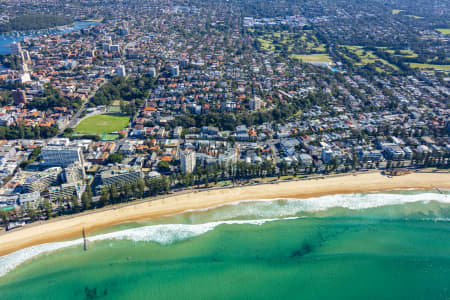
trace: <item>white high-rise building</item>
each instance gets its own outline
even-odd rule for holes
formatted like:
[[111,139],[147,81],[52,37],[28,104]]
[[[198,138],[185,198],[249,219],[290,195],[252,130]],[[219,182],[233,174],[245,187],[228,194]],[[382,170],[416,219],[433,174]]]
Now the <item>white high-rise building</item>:
[[75,147],[47,146],[42,148],[41,155],[44,161],[44,164],[50,166],[57,166],[66,167],[74,163],[78,162],[83,166],[84,164],[83,155],[81,147]]
[[75,163],[68,166],[69,167],[64,168],[63,177],[66,183],[76,183],[85,179],[85,172],[83,167],[79,162],[75,162]]
[[153,78],[156,77],[156,69],[153,67],[152,66],[149,70],[149,76]]
[[186,173],[191,173],[194,171],[196,164],[196,154],[194,151],[186,150],[187,151],[183,151],[182,150],[180,159],[181,161],[181,170]]
[[24,192],[27,193],[37,192],[41,192],[50,186],[55,185],[58,181],[62,169],[58,167],[54,167],[38,173],[36,173],[26,178],[22,186]]
[[177,65],[171,65],[170,68],[171,74],[174,78],[175,77],[179,76],[180,72],[179,70],[179,66]]
[[28,66],[26,63],[23,63],[21,66],[22,72],[26,73],[27,72],[29,71]]
[[120,45],[116,44],[111,44],[109,47],[109,51],[112,52],[120,52]]
[[107,42],[103,42],[102,47],[103,51],[109,52],[110,50],[111,42],[109,41],[105,41]]
[[21,83],[26,83],[31,81],[31,78],[29,73],[27,72],[25,73],[24,73],[20,75],[20,79],[19,79]]
[[250,99],[249,106],[250,106],[250,110],[254,111],[257,110],[261,109],[262,105],[262,101],[259,97],[255,96],[254,98]]
[[126,70],[124,65],[120,65],[116,68],[116,72],[118,76],[126,76]]
[[20,42],[14,42],[10,44],[10,47],[11,55],[20,55],[21,51],[22,51],[21,47]]
[[234,148],[232,148],[223,153],[224,154],[219,154],[218,160],[220,164],[223,164],[227,166],[236,164],[238,159],[238,150]]

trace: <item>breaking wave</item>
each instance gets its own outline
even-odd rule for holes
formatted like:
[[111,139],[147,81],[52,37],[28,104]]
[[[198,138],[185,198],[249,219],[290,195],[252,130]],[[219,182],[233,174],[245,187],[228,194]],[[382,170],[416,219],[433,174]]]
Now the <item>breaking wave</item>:
[[[378,193],[356,194],[343,194],[301,199],[291,198],[248,200],[240,201],[208,208],[195,210],[187,210],[183,213],[189,215],[191,223],[199,223],[195,220],[200,219],[205,222],[231,219],[254,218],[278,218],[292,216],[297,216],[303,213],[311,213],[323,211],[334,208],[343,208],[351,210],[360,210],[380,207],[384,206],[399,205],[411,203],[428,203],[433,201],[443,203],[450,204],[450,194],[446,192],[442,194],[433,192],[407,193]],[[205,214],[197,214],[202,211]]]
[[[294,218],[285,218],[283,219],[269,219],[257,220],[229,221],[213,222],[202,224],[168,224],[147,226],[129,229],[95,236],[87,238],[88,242],[92,242],[106,240],[124,240],[154,242],[164,245],[201,235],[211,230],[220,225],[246,224],[255,225],[261,225],[267,222],[282,220],[292,219]],[[25,248],[7,255],[0,257],[0,277],[4,275],[26,261],[36,257],[42,254],[52,252],[60,249],[83,244],[83,239],[79,239],[70,241],[47,243]]]
[[[115,239],[120,240],[143,241],[154,242],[165,245],[204,234],[220,225],[242,224],[261,225],[267,222],[300,218],[302,214],[318,212],[339,207],[352,210],[360,210],[393,205],[399,205],[418,202],[426,204],[433,201],[443,203],[450,204],[450,194],[446,190],[445,193],[427,192],[399,193],[378,193],[334,195],[303,199],[265,199],[241,201],[205,209],[193,210],[188,210],[180,215],[184,218],[188,218],[187,222],[172,222],[176,223],[193,223],[191,224],[163,224],[146,226],[117,231],[86,238],[90,242]],[[4,256],[0,258],[0,276],[4,275],[24,262],[40,255],[61,249],[83,244],[82,238],[70,241],[47,243],[26,248]],[[430,219],[430,220],[441,221],[448,221],[448,215]]]

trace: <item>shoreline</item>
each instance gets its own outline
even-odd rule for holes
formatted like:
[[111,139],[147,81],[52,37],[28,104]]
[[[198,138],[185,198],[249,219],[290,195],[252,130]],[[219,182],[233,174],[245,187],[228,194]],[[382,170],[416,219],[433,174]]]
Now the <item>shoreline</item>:
[[[65,25],[60,25],[53,27],[42,28],[38,29],[18,30],[0,32],[0,36],[3,35],[9,35],[18,33],[21,34],[27,35],[34,34],[40,31],[55,30],[63,30],[72,27],[76,26],[77,23],[99,23],[103,21],[103,19],[89,19],[87,20],[74,20],[70,23],[64,24]],[[62,27],[64,29],[59,29]]]
[[338,194],[345,194],[414,189],[422,190],[443,189],[450,189],[450,173],[414,173],[402,176],[388,177],[375,172],[355,175],[346,175],[304,180],[297,180],[227,188],[198,191],[184,191],[178,194],[168,195],[96,210],[31,225],[18,230],[0,234],[0,257],[24,248],[39,244],[80,237],[83,226],[88,232],[123,223],[181,213],[187,210],[206,209],[235,202],[247,200],[286,198],[307,198]]

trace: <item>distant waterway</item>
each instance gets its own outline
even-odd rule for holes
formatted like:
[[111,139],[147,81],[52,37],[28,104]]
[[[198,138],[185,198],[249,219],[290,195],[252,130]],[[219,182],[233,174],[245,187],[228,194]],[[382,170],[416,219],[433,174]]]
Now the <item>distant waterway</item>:
[[97,24],[99,22],[87,21],[79,21],[81,22],[76,22],[72,25],[69,25],[61,27],[50,29],[35,30],[23,32],[9,32],[0,34],[0,54],[10,54],[10,44],[14,42],[18,42],[22,41],[27,38],[30,38],[38,36],[49,35],[60,35],[85,28],[89,27],[89,26]]

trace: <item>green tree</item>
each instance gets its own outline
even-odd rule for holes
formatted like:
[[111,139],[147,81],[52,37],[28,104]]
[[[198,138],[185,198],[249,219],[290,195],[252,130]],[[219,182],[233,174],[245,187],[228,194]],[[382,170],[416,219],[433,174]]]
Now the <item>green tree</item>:
[[36,212],[36,220],[40,220],[41,219],[42,213],[41,209],[36,209],[35,214]]
[[106,186],[102,188],[101,193],[100,201],[102,206],[109,204],[110,200],[110,194],[108,189]]
[[118,200],[119,196],[118,194],[117,187],[114,185],[113,184],[110,188],[110,198],[113,203],[114,203]]
[[162,183],[163,187],[162,187],[164,192],[167,193],[168,193],[168,192],[170,189],[170,182],[167,177],[164,177]]
[[52,217],[52,206],[49,200],[50,199],[45,199],[44,202],[44,209],[48,219],[51,219]]
[[79,212],[79,204],[78,197],[76,195],[72,195],[71,202],[72,208],[72,212],[76,213]]
[[158,169],[163,172],[166,172],[170,170],[170,167],[168,162],[164,161],[160,161],[158,164]]
[[26,212],[29,218],[33,221],[37,220],[36,219],[36,211],[33,205],[28,202],[26,204]]
[[108,163],[121,163],[123,160],[123,154],[120,152],[116,152],[111,154],[110,154],[107,160],[105,161]]
[[2,220],[2,223],[6,226],[9,220],[9,211],[2,210],[4,211],[0,211],[0,216]]
[[132,195],[132,187],[130,183],[127,183],[124,187],[124,193],[126,201],[128,201]]
[[133,181],[135,182],[132,182],[131,187],[132,197],[135,198],[137,197],[138,191],[138,185],[137,181]]
[[145,183],[143,179],[141,178],[140,178],[137,183],[138,193],[138,198],[142,198],[143,196],[143,195],[145,188]]
[[58,214],[61,215],[64,213],[64,205],[63,198],[61,197],[59,197],[58,202]]
[[81,200],[82,204],[84,210],[87,210],[91,208],[92,204],[92,198],[90,194],[86,191],[82,194]]

